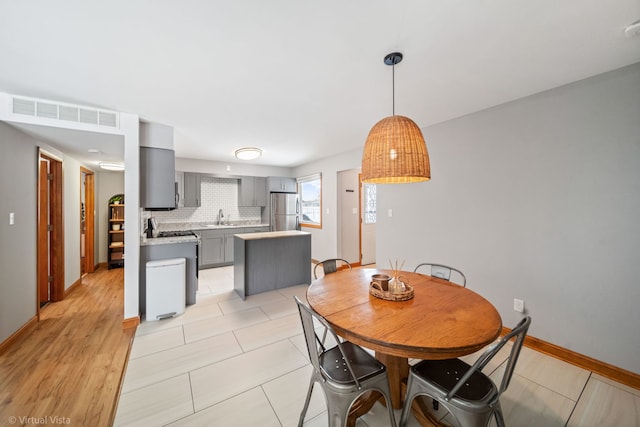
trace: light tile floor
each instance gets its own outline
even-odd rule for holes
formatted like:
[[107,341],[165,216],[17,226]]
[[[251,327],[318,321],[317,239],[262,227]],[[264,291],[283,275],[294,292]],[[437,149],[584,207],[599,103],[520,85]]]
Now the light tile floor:
[[[196,305],[190,306],[182,316],[155,322],[143,322],[138,328],[130,356],[115,420],[115,426],[296,426],[306,394],[311,370],[293,295],[304,299],[307,286],[297,286],[252,296],[243,301],[233,291],[233,267],[201,270]],[[507,426],[598,426],[627,427],[640,425],[640,391],[619,384],[595,374],[523,347],[512,383],[501,399]],[[318,427],[327,425],[325,401],[320,388],[316,386],[304,425]],[[379,404],[357,421],[358,427],[380,427],[389,425],[386,410]],[[499,381],[505,355],[498,355],[485,370],[495,381]],[[446,423],[450,419],[443,413],[438,415]],[[418,426],[416,419],[410,419],[410,427]]]

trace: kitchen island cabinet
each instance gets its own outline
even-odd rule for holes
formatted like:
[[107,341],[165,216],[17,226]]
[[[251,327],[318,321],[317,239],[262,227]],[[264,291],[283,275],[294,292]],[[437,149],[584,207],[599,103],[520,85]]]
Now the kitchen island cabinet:
[[291,230],[290,231],[264,232],[236,234],[234,240],[234,291],[243,299],[248,295],[252,295],[272,290],[284,288],[291,286],[311,283],[311,233]]

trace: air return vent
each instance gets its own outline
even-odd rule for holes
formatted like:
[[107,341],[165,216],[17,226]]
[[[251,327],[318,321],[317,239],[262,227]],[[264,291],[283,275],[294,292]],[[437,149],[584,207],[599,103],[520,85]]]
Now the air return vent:
[[80,123],[102,127],[115,128],[119,128],[119,115],[117,112],[107,111],[76,105],[59,103],[52,101],[13,96],[13,113],[15,114],[31,116],[63,121]]

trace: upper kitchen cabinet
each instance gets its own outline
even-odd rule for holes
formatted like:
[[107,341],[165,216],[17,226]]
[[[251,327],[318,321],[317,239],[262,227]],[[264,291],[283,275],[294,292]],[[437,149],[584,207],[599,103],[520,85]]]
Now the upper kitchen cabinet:
[[239,181],[238,192],[238,206],[258,206],[263,207],[267,205],[266,184],[266,179],[262,177],[241,177]]
[[269,192],[297,193],[297,186],[295,178],[281,177],[268,177],[267,184]]
[[184,175],[183,186],[184,184],[184,193],[183,197],[184,207],[201,207],[201,175],[197,173],[193,173],[185,172]]
[[180,208],[184,207],[184,172],[180,171],[176,171],[175,174],[176,196],[176,208]]
[[175,169],[175,154],[173,150],[148,147],[143,147],[140,147],[140,206],[147,209],[176,209]]
[[145,122],[140,122],[140,206],[147,209],[154,209],[163,210],[176,208],[175,165],[175,153],[173,149],[173,127],[161,124]]

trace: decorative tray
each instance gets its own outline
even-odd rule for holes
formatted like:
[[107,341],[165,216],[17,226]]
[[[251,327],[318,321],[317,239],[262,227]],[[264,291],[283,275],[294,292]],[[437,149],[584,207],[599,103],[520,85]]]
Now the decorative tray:
[[392,292],[382,290],[381,285],[377,282],[371,282],[369,291],[371,295],[378,298],[390,301],[404,301],[412,299],[414,296],[414,290],[412,286],[404,282],[405,291],[392,293]]

